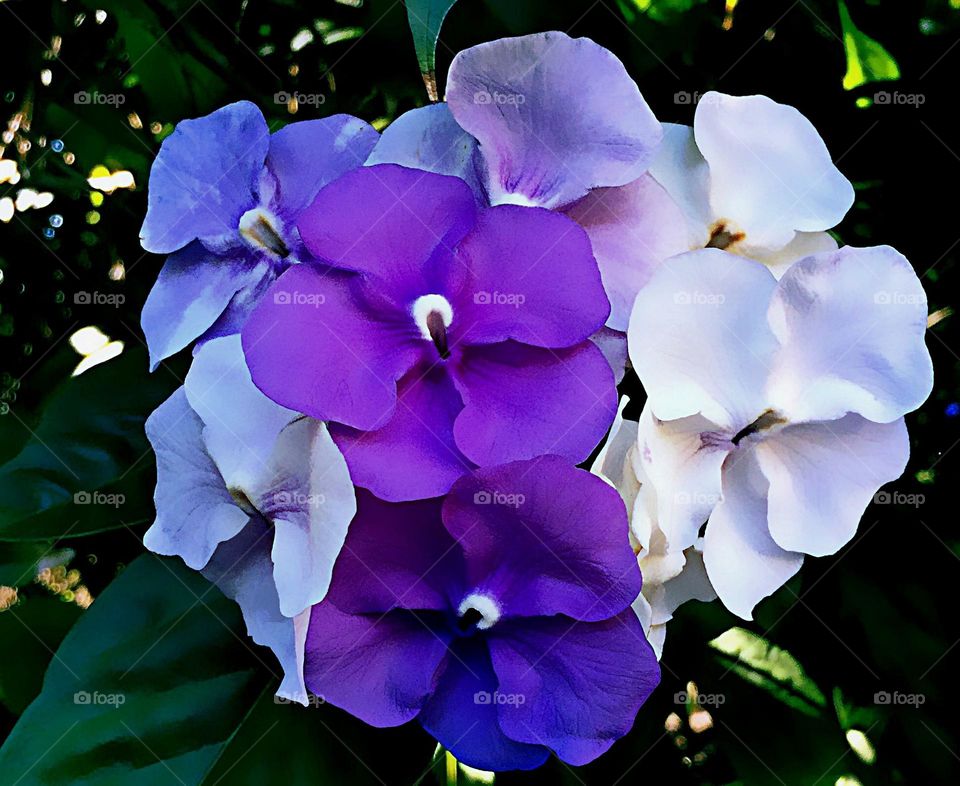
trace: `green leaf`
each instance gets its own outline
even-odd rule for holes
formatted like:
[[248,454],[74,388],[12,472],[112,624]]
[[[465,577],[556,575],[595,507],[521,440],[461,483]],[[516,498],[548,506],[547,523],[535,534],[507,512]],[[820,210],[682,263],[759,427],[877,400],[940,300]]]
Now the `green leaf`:
[[721,654],[720,659],[728,668],[749,682],[763,689],[783,703],[809,715],[820,716],[826,705],[826,698],[817,685],[809,678],[799,662],[788,652],[775,646],[765,638],[743,628],[734,626],[710,642],[709,646]]
[[16,715],[21,714],[27,706],[40,692],[44,673],[56,650],[70,629],[81,616],[82,610],[76,605],[54,597],[39,596],[28,598],[0,614],[0,637],[9,656],[4,658],[3,667],[0,671],[0,702]]
[[405,0],[409,25],[412,33],[417,57],[428,95],[431,101],[437,101],[439,97],[435,71],[435,53],[441,27],[446,15],[457,0]]
[[68,378],[47,401],[36,424],[19,423],[29,435],[20,453],[0,467],[0,540],[50,540],[68,535],[72,537],[146,521],[152,517],[153,459],[144,432],[145,417],[168,395],[175,382],[163,374],[148,375],[146,355],[137,349],[98,366],[76,378]]
[[852,90],[867,83],[886,80],[896,80],[900,78],[900,71],[897,62],[881,44],[860,31],[855,25],[844,2],[838,0],[838,4],[847,63],[847,70],[843,80],[844,90]]
[[185,568],[180,562],[146,555],[133,562],[86,611],[61,644],[46,674],[40,695],[27,709],[0,750],[0,769],[6,782],[58,786],[68,779],[72,786],[105,786],[199,784],[220,756],[266,684],[266,675],[256,669],[237,607],[198,574]]

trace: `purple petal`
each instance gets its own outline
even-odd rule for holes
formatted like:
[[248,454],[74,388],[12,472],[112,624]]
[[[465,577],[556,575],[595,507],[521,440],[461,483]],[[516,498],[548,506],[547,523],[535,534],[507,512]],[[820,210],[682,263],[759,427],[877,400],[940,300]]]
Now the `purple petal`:
[[617,397],[613,374],[601,351],[589,341],[567,349],[549,350],[511,342],[467,348],[454,378],[466,404],[453,427],[456,443],[465,456],[480,465],[489,465],[551,453],[562,455],[576,462],[584,461],[604,436],[616,415]]
[[390,163],[421,170],[458,177],[469,185],[481,203],[486,203],[486,198],[476,170],[478,144],[475,139],[461,128],[453,117],[446,103],[437,103],[405,112],[385,129],[367,161],[367,165],[386,164]]
[[266,164],[278,182],[279,192],[275,196],[278,214],[293,222],[313,200],[320,188],[347,172],[362,165],[379,138],[378,133],[366,122],[346,114],[339,114],[320,119],[291,123],[271,136]]
[[399,319],[388,309],[377,312],[361,309],[363,283],[359,276],[335,271],[324,273],[310,265],[303,264],[292,267],[276,281],[242,330],[243,347],[254,383],[275,402],[321,420],[330,420],[368,430],[388,421],[396,406],[396,383],[411,367],[419,355],[418,347],[409,340],[414,321],[402,313]]
[[164,359],[178,352],[200,336],[217,321],[237,292],[246,287],[256,285],[267,272],[266,265],[246,258],[226,259],[215,256],[197,242],[170,255],[165,262],[145,302],[141,316],[141,324],[148,346],[152,371]]
[[618,188],[596,189],[568,209],[567,214],[585,229],[590,239],[611,306],[611,313],[607,325],[618,330],[626,330],[636,296],[662,261],[669,257],[690,250],[689,235],[683,213],[662,187],[650,175],[643,175],[634,182]]
[[357,493],[357,514],[350,526],[344,547],[336,563],[328,600],[340,610],[356,614],[383,613],[395,608],[441,611],[450,608],[453,593],[459,601],[459,587],[463,573],[461,551],[442,523],[439,498],[396,504],[387,503],[360,489]]
[[425,266],[436,253],[449,253],[474,224],[476,207],[472,192],[464,182],[456,178],[386,164],[353,170],[322,189],[298,222],[301,238],[314,256],[338,267],[370,274],[387,282],[395,294],[427,294],[415,286],[423,280]]
[[262,519],[252,519],[250,525],[229,541],[221,544],[203,571],[204,576],[219,587],[224,594],[238,603],[246,623],[248,635],[257,643],[270,648],[280,662],[284,676],[276,695],[306,705],[308,700],[303,677],[304,645],[307,633],[308,613],[290,619],[281,613],[276,589],[273,583],[273,563],[270,556],[271,530]]
[[546,745],[565,761],[578,766],[593,761],[630,730],[640,708],[660,681],[660,670],[651,647],[634,612],[628,608],[612,619],[590,623],[567,620],[561,617],[507,622],[489,640],[491,656],[501,695],[523,697],[522,701],[497,705],[500,726],[511,738],[534,744]]
[[156,454],[157,466],[157,484],[154,496],[157,513],[156,520],[144,535],[144,546],[158,554],[180,556],[190,568],[199,569],[206,565],[219,544],[233,537],[248,524],[249,516],[238,507],[227,489],[217,468],[207,453],[202,437],[203,422],[190,407],[183,389],[179,388],[151,414],[146,423],[146,434]]
[[148,190],[148,211],[141,230],[141,243],[146,250],[156,253],[167,253],[177,250],[196,238],[216,241],[237,231],[241,215],[256,204],[258,182],[269,145],[269,129],[259,109],[251,102],[242,101],[225,106],[202,118],[181,121],[171,135],[165,139],[151,169]]
[[479,470],[457,482],[443,503],[443,518],[447,529],[463,548],[466,564],[466,586],[473,592],[489,595],[501,604],[504,613],[512,616],[563,615],[584,620],[603,620],[627,608],[640,592],[640,573],[629,540],[626,510],[618,492],[605,481],[555,455]]
[[446,97],[456,121],[479,141],[487,172],[487,189],[492,203],[532,204],[557,209],[577,199],[594,187],[623,185],[641,176],[650,162],[663,131],[620,61],[610,52],[587,38],[573,39],[561,32],[549,32],[481,44],[458,53],[451,64]]
[[436,689],[420,714],[419,720],[425,729],[431,734],[462,763],[483,770],[533,769],[544,763],[549,756],[549,750],[543,746],[520,743],[506,736],[499,725],[496,699],[498,684],[485,643],[474,639],[461,639],[455,643],[440,675]]
[[471,281],[454,304],[455,318],[468,325],[460,340],[466,343],[493,343],[512,339],[536,346],[567,347],[580,342],[602,327],[609,313],[609,306],[587,235],[577,224],[560,214],[540,209],[504,205],[483,211],[476,225],[457,248],[457,258],[472,272]]
[[397,405],[390,420],[382,428],[363,432],[333,424],[330,431],[346,457],[354,483],[389,501],[402,501],[443,495],[453,482],[473,466],[459,450],[454,440],[454,422],[464,406],[461,397],[446,371],[440,368],[427,371],[418,365],[398,385]]
[[433,690],[434,673],[446,654],[448,634],[441,628],[431,629],[428,622],[407,611],[397,610],[385,614],[355,615],[342,612],[328,600],[313,607],[306,641],[304,674],[307,687],[318,696],[376,727],[398,726],[418,715]]

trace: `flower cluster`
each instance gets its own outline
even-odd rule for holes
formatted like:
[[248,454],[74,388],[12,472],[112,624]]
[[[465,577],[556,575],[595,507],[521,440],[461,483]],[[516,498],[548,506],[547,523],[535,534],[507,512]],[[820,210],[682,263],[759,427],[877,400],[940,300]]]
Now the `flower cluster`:
[[[273,134],[256,107],[244,101],[181,124],[163,144],[152,171],[143,245],[169,255],[144,308],[142,322],[153,366],[193,343],[195,356],[184,385],[149,418],[147,431],[158,457],[157,518],[144,541],[156,553],[179,556],[239,603],[252,639],[272,648],[284,672],[278,695],[306,703],[309,691],[377,727],[417,721],[465,764],[488,770],[536,768],[552,753],[576,766],[593,760],[625,734],[657,682],[666,624],[682,602],[717,599],[743,618],[798,570],[805,555],[830,555],[851,539],[875,490],[902,473],[910,451],[903,417],[924,402],[932,387],[924,293],[909,263],[892,248],[840,247],[831,233],[853,203],[853,191],[807,118],[763,96],[703,95],[690,127],[660,124],[616,56],[589,40],[554,32],[490,42],[459,53],[450,65],[445,102],[406,112],[380,135],[363,121],[342,115],[289,125]],[[638,421],[624,418],[627,396],[617,397],[628,357],[647,395]],[[577,467],[596,453],[591,472]]]

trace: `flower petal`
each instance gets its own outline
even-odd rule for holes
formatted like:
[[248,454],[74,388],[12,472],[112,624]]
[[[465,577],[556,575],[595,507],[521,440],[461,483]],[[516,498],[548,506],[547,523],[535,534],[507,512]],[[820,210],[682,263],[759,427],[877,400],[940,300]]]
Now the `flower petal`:
[[660,681],[660,671],[653,651],[633,610],[628,608],[615,617],[601,622],[579,622],[557,617],[505,622],[490,638],[490,652],[501,695],[523,697],[523,702],[498,704],[500,727],[512,738],[529,743],[546,745],[565,761],[576,766],[586,764],[601,755],[633,726],[638,711]]
[[497,694],[498,684],[486,645],[475,639],[459,639],[438,678],[436,690],[421,712],[419,719],[424,728],[460,761],[468,766],[485,770],[533,769],[544,763],[549,756],[549,750],[539,745],[528,745],[507,737],[501,729],[498,719]]
[[[662,133],[659,124],[622,64],[612,53],[587,38],[574,39],[561,32],[549,32],[481,44],[462,51],[452,61],[448,77],[447,100],[456,121],[479,141],[487,172],[487,189],[492,204],[511,203],[555,208],[572,202],[594,187],[622,185],[639,177],[649,164]],[[603,85],[603,90],[584,89],[584,84]]]
[[770,381],[770,401],[793,421],[837,419],[851,411],[878,422],[890,422],[919,407],[932,390],[933,372],[930,356],[924,342],[928,305],[921,283],[907,260],[891,247],[883,246],[867,248],[845,247],[833,253],[819,254],[795,263],[782,278],[771,301],[768,314],[770,326],[782,345]]
[[638,295],[627,334],[632,362],[647,392],[652,413],[664,421],[699,414],[734,434],[757,418],[764,409],[763,390],[776,343],[764,313],[777,282],[770,272],[761,264],[714,249],[705,249],[675,256],[665,261]]
[[457,249],[457,259],[471,272],[470,281],[453,304],[455,318],[468,326],[457,339],[466,343],[495,343],[511,339],[535,346],[567,347],[581,342],[603,326],[609,312],[609,306],[588,236],[575,222],[558,213],[540,209],[505,205],[481,211],[478,222]]
[[618,493],[602,479],[576,467],[558,455],[480,469],[456,482],[443,503],[443,520],[449,532],[462,547],[465,557],[466,587],[472,591],[489,594],[501,604],[505,615],[526,617],[559,614],[583,620],[607,619],[628,607],[640,591],[640,574],[629,542],[626,512]]
[[167,258],[145,302],[141,316],[141,324],[148,346],[152,371],[164,359],[178,352],[207,331],[223,313],[236,293],[245,287],[254,286],[268,272],[265,265],[246,258],[225,259],[214,256],[196,241]]
[[157,466],[157,484],[154,496],[157,513],[156,520],[144,535],[144,545],[156,554],[180,556],[190,568],[199,569],[206,565],[219,544],[232,538],[249,523],[250,517],[236,505],[215,465],[207,453],[202,438],[202,421],[190,407],[183,389],[179,388],[151,414],[146,423],[146,434],[156,454]]
[[356,512],[355,493],[344,458],[332,440],[325,425],[314,420],[303,418],[289,425],[281,432],[270,460],[270,471],[252,491],[258,508],[273,524],[275,533],[271,555],[274,567],[273,573],[283,615],[292,617],[323,599],[330,585],[334,564],[343,546],[348,527]]
[[334,567],[334,577],[327,599],[342,611],[358,614],[383,613],[395,608],[443,611],[460,600],[458,585],[464,581],[461,550],[442,523],[440,499],[426,499],[404,503],[388,503],[361,489],[357,493],[357,514],[350,526],[344,547]]
[[204,443],[228,486],[243,489],[248,493],[266,476],[271,474],[270,460],[278,435],[299,414],[274,403],[254,386],[245,362],[239,334],[207,341],[197,352],[185,379],[184,388],[188,402],[204,424]]
[[562,455],[576,462],[584,461],[603,437],[615,417],[617,400],[612,370],[598,348],[588,341],[568,349],[548,350],[512,342],[495,345],[468,347],[454,377],[465,404],[454,425],[455,442],[465,456],[479,465],[489,465],[551,453]]
[[486,202],[486,197],[476,171],[478,143],[473,137],[462,129],[453,117],[447,103],[437,103],[405,112],[386,128],[367,160],[367,165],[386,164],[390,163],[444,175],[458,177],[469,185],[479,201]]
[[217,241],[224,236],[236,233],[241,215],[256,204],[258,179],[269,147],[269,130],[260,110],[249,101],[240,101],[223,107],[204,117],[181,121],[170,136],[165,139],[151,169],[148,190],[148,210],[140,233],[143,248],[154,253],[172,253],[196,239]]
[[611,303],[611,312],[606,324],[615,330],[626,330],[637,293],[646,284],[656,267],[666,258],[690,250],[686,219],[680,209],[663,188],[648,174],[624,186],[613,188],[597,188],[569,208],[566,213],[585,229],[590,239],[599,266],[604,288]]
[[758,467],[755,455],[747,448],[729,456],[724,468],[723,500],[716,506],[708,522],[704,539],[703,559],[710,582],[724,605],[735,614],[749,621],[758,602],[785,584],[801,567],[804,555],[783,550],[769,535],[767,503],[768,483]]
[[368,123],[346,114],[336,114],[325,118],[291,123],[271,135],[266,165],[278,182],[279,191],[276,197],[278,212],[288,220],[295,220],[312,201],[320,189],[346,172],[362,165],[379,138],[379,134]]
[[759,467],[769,481],[768,510],[770,533],[779,546],[787,550],[818,556],[834,553],[854,536],[863,514],[878,488],[903,474],[909,455],[909,441],[903,418],[887,424],[876,424],[851,413],[839,420],[790,426],[758,444],[756,450]]
[[638,454],[641,480],[650,481],[642,483],[633,515],[633,529],[639,541],[649,549],[653,529],[661,530],[671,551],[679,553],[693,544],[701,527],[721,498],[721,469],[728,453],[734,446],[714,433],[713,424],[698,415],[671,421],[658,421],[648,401],[641,414],[638,429]]
[[391,163],[362,168],[349,172],[322,189],[298,222],[301,238],[314,256],[335,266],[368,274],[384,281],[393,294],[423,295],[415,286],[423,280],[426,265],[436,253],[449,253],[474,224],[476,208],[474,196],[467,185],[457,178],[409,169]]
[[367,430],[386,423],[396,406],[396,383],[411,367],[419,355],[409,337],[410,327],[389,310],[364,309],[364,283],[359,276],[337,271],[323,272],[306,263],[292,267],[277,280],[253,313],[242,331],[243,348],[254,383],[275,402],[321,420],[331,420]]
[[463,408],[462,398],[442,367],[427,371],[417,366],[399,383],[396,409],[387,423],[379,428],[363,432],[334,424],[330,427],[333,437],[345,455],[354,482],[388,501],[402,501],[443,495],[456,479],[473,466],[456,445],[454,438],[454,421]]
[[307,630],[307,614],[290,619],[281,613],[276,589],[272,579],[273,564],[270,557],[271,530],[262,519],[252,519],[250,525],[229,541],[221,544],[203,571],[204,576],[219,587],[226,595],[237,602],[242,612],[249,636],[257,643],[270,648],[279,660],[285,674],[276,695],[306,705],[308,699],[303,678],[304,646]]
[[715,216],[733,221],[733,228],[746,234],[746,242],[754,247],[781,248],[792,240],[795,231],[815,232],[829,229],[840,222],[855,200],[853,187],[832,162],[829,152],[815,128],[798,110],[760,95],[737,97],[709,91],[698,103],[694,123],[696,142],[710,169],[710,203]]
[[442,628],[432,629],[427,622],[404,610],[395,610],[385,614],[356,615],[344,613],[327,600],[313,607],[306,642],[304,671],[306,684],[312,692],[375,727],[398,726],[417,716],[433,690],[434,673],[447,652],[447,635]]
[[792,264],[810,255],[836,251],[838,247],[837,241],[827,232],[797,232],[790,243],[782,248],[772,252],[754,253],[746,253],[745,255],[763,263],[768,267],[777,279],[781,278]]
[[692,126],[665,123],[663,140],[649,169],[649,173],[666,191],[686,216],[689,248],[702,248],[708,243],[715,217],[710,206],[710,172],[707,163],[698,149]]

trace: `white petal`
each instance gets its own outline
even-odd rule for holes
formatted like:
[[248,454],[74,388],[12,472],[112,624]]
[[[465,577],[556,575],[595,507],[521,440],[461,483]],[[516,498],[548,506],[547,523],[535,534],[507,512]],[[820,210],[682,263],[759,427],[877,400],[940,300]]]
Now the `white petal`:
[[835,252],[810,256],[793,265],[780,281],[769,306],[769,324],[782,345],[770,381],[769,402],[795,422],[836,419],[851,411],[878,422],[890,422],[917,408],[929,395],[933,383],[931,359],[924,342],[928,304],[920,282],[906,258],[888,246],[865,248],[845,247]]
[[684,213],[687,221],[687,233],[689,248],[703,248],[709,240],[711,226],[715,220],[709,201],[710,174],[708,165],[697,147],[692,127],[678,124],[663,124],[664,136],[656,157],[648,172],[661,184]]
[[611,312],[606,325],[616,330],[626,330],[633,304],[637,294],[665,258],[690,250],[689,235],[684,214],[663,188],[649,175],[645,174],[633,182],[620,187],[595,189],[568,209],[566,213],[587,231],[599,266],[604,288],[611,303]]
[[787,550],[818,556],[834,553],[854,536],[864,511],[880,486],[899,477],[905,468],[909,454],[909,441],[903,418],[888,424],[876,424],[852,413],[839,420],[790,426],[755,446],[758,463],[769,482],[768,513],[770,533],[779,546]]
[[244,358],[239,334],[207,341],[197,352],[183,386],[190,404],[204,423],[204,436],[208,449],[229,487],[249,491],[269,470],[268,463],[280,430],[298,414],[276,404],[254,386]]
[[779,250],[771,252],[761,251],[753,253],[748,249],[736,249],[738,253],[763,263],[768,267],[777,279],[781,278],[793,263],[813,254],[836,251],[838,247],[837,241],[827,232],[798,232],[790,243]]
[[191,408],[181,386],[146,421],[146,434],[156,454],[157,466],[157,484],[154,496],[157,513],[156,520],[144,535],[144,545],[154,553],[180,556],[190,568],[199,569],[206,565],[219,544],[233,537],[248,524],[249,516],[238,507],[228,491],[215,465],[207,453],[202,437],[202,423]]
[[281,613],[290,618],[324,599],[329,587],[334,563],[343,545],[349,524],[356,512],[355,493],[343,455],[333,442],[324,424],[308,418],[303,418],[286,427],[280,435],[270,461],[271,472],[253,491],[258,509],[273,523],[275,532],[272,549],[273,575],[278,594]]
[[649,396],[649,405],[659,419],[668,420],[698,414],[734,433],[755,420],[764,409],[763,390],[776,342],[766,322],[765,312],[777,281],[762,264],[714,249],[705,249],[675,256],[665,261],[638,295],[627,334],[631,360]]
[[711,92],[702,97],[695,114],[694,129],[697,146],[709,165],[711,207],[716,217],[731,220],[733,228],[746,234],[746,242],[755,247],[780,248],[790,242],[795,231],[815,232],[832,228],[841,220],[854,202],[854,188],[832,162],[829,152],[813,125],[795,108],[778,103],[764,96],[737,97]]
[[273,565],[270,557],[271,531],[262,519],[253,519],[248,527],[231,540],[221,545],[203,571],[204,576],[219,587],[224,594],[238,603],[247,627],[247,632],[256,643],[269,647],[279,661],[285,675],[276,695],[306,705],[308,699],[303,678],[304,648],[309,611],[294,620],[281,614],[277,593],[272,579]]
[[[730,443],[710,438],[710,423],[698,416],[672,421],[659,421],[654,415],[648,402],[640,416],[638,439],[638,463],[649,482],[643,482],[634,511],[634,531],[638,540],[650,547],[653,541],[652,530],[662,530],[670,550],[681,551],[694,543],[700,529],[721,498],[721,468],[728,452],[733,447]],[[646,504],[650,493],[656,493],[656,519],[652,525],[648,514],[646,527],[640,528],[644,518],[638,510],[640,503]]]
[[629,396],[623,396],[618,407],[617,414],[606,441],[591,468],[591,472],[608,480],[620,493],[629,511],[632,506],[639,488],[639,484],[632,460],[636,448],[638,422],[623,419],[623,411],[630,401]]
[[707,525],[704,541],[703,557],[708,577],[718,596],[729,610],[748,621],[757,603],[787,582],[801,567],[803,556],[783,549],[774,542],[768,531],[766,498],[768,485],[750,448],[733,453],[725,464],[723,476],[723,500],[714,510]]

